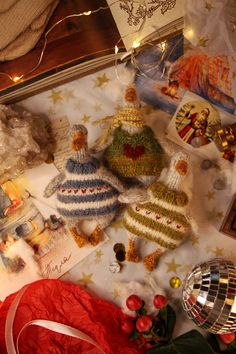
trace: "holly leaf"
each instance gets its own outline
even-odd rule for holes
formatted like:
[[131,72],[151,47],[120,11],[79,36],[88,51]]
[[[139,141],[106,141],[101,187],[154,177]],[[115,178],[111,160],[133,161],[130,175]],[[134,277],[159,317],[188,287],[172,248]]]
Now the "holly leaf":
[[146,315],[147,314],[147,310],[143,307],[141,309],[137,311],[137,314],[140,316]]
[[148,354],[189,354],[214,354],[214,352],[206,340],[198,331],[194,330],[192,330],[178,337],[171,342],[167,345],[156,346],[156,347],[149,350]]
[[218,352],[222,352],[221,351],[219,344],[219,340],[218,340],[216,335],[212,334],[209,334],[211,335],[207,338],[208,342],[211,346],[214,351],[220,353]]
[[162,333],[162,336],[167,338],[169,340],[171,339],[176,322],[176,316],[175,312],[171,306],[169,305],[167,305],[167,306],[159,310],[159,312],[157,316],[157,319],[164,325],[165,331],[166,332]]
[[138,338],[139,336],[139,332],[135,329],[131,334],[129,338],[130,340],[134,340]]

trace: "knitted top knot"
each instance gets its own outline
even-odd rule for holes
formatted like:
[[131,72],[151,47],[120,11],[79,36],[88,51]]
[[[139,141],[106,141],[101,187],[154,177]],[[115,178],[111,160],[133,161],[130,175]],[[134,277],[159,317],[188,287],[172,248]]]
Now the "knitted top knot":
[[151,185],[148,189],[148,197],[146,202],[131,205],[128,209],[124,217],[124,225],[127,230],[134,235],[156,242],[163,251],[170,249],[175,249],[188,236],[190,229],[190,223],[186,214],[186,210],[189,202],[188,198],[185,192],[181,190],[181,185],[187,173],[188,165],[188,159],[186,154],[178,153],[172,159],[171,164],[166,177],[165,182],[157,182]]
[[109,168],[114,172],[123,177],[148,176],[159,175],[164,166],[164,152],[161,146],[155,137],[152,129],[146,126],[142,112],[140,108],[140,101],[139,101],[135,90],[133,87],[129,87],[126,91],[124,101],[125,106],[120,109],[117,114],[113,117],[113,121],[112,125],[113,129],[113,138],[111,144],[104,150],[104,158]]

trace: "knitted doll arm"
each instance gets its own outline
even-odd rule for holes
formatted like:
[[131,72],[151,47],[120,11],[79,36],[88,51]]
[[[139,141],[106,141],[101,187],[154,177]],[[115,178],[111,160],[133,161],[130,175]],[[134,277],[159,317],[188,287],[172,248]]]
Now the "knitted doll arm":
[[48,198],[53,195],[60,186],[60,185],[63,181],[65,178],[65,174],[63,173],[61,173],[59,174],[53,178],[50,182],[46,187],[44,191],[44,197],[47,198]]
[[140,188],[134,187],[136,188],[132,188],[127,191],[126,191],[118,197],[118,200],[122,203],[126,204],[135,203],[145,203],[149,201],[149,196],[146,189]]
[[106,143],[105,141],[100,143],[97,140],[94,144],[90,149],[90,153],[92,154],[96,154],[105,150],[112,142],[112,135],[110,135],[107,139]]
[[125,190],[125,188],[119,179],[115,176],[108,170],[102,166],[98,169],[97,173],[100,178],[104,181],[108,183],[116,189],[121,193],[123,193]]

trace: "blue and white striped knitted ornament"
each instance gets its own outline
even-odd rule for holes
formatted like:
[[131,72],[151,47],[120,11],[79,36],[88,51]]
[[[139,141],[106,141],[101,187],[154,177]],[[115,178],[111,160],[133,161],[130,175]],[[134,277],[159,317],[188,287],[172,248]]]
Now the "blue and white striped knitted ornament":
[[82,162],[76,159],[70,158],[67,162],[65,170],[65,175],[66,177],[64,181],[61,185],[57,193],[57,209],[61,215],[67,218],[74,218],[85,219],[93,217],[100,217],[107,216],[116,212],[119,208],[118,195],[118,191],[111,185],[102,179],[97,172],[100,166],[100,162],[96,158],[87,156]]

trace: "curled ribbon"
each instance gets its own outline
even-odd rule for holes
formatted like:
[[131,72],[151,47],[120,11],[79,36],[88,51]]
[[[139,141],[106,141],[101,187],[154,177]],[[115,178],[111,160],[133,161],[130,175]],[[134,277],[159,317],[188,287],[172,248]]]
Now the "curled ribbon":
[[98,343],[89,336],[81,331],[75,328],[54,321],[44,320],[34,320],[30,321],[23,326],[19,333],[17,337],[16,344],[16,348],[15,346],[13,336],[13,326],[16,312],[21,299],[26,290],[27,290],[28,286],[22,288],[17,295],[13,301],[9,309],[6,320],[5,329],[5,337],[7,352],[9,354],[20,354],[19,349],[19,342],[20,336],[24,330],[26,328],[32,325],[40,326],[49,330],[85,341],[91,344],[95,347],[101,351],[101,353],[106,354],[103,350]]

